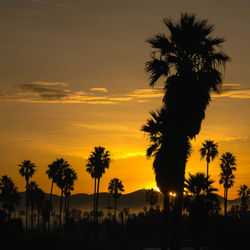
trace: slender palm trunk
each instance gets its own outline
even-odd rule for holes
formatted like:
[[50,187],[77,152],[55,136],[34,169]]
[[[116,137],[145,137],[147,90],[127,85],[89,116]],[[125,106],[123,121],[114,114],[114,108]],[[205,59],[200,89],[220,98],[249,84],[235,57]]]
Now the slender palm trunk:
[[31,230],[33,230],[33,223],[34,213],[34,209],[32,203],[31,206]]
[[62,209],[63,195],[63,189],[61,189],[60,205],[59,222],[59,233],[61,230],[61,223],[62,213]]
[[114,221],[116,221],[116,217],[117,203],[117,199],[114,199]]
[[99,194],[100,178],[97,179],[97,183],[96,198],[96,214],[95,229],[95,234],[96,248],[98,248],[98,206]]
[[163,209],[162,218],[162,228],[161,245],[162,243],[161,249],[163,250],[167,250],[167,248],[169,244],[169,232],[168,228],[169,218],[168,219],[169,213],[169,197],[168,193],[164,193]]
[[94,223],[96,222],[96,178],[94,178],[94,189],[93,200],[93,204],[94,208],[93,209]]
[[226,217],[227,215],[227,200],[228,190],[229,189],[225,188],[224,193],[224,213]]
[[40,209],[37,209],[37,214],[38,218],[37,223],[37,228],[39,231],[40,223]]
[[209,163],[207,159],[207,180],[209,177]]
[[[53,184],[53,179],[51,185],[50,198],[50,203],[52,206],[52,198]],[[49,211],[48,224],[48,230],[50,233],[50,221],[51,211]]]
[[28,181],[26,181],[26,230],[28,230],[28,203],[29,205],[28,200]]

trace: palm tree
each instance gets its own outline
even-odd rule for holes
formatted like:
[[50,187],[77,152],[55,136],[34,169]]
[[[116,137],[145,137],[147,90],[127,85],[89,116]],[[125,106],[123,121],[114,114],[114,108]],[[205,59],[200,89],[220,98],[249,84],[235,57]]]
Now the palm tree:
[[57,185],[60,190],[61,188],[60,205],[59,222],[59,231],[61,231],[61,227],[62,209],[62,205],[64,192],[66,184],[65,179],[65,170],[70,167],[69,163],[62,158],[57,161],[58,166],[58,172],[56,180],[56,185]]
[[224,190],[224,211],[226,217],[227,215],[227,205],[228,189],[232,187],[234,183],[235,176],[232,172],[236,170],[236,160],[235,156],[231,153],[229,152],[223,153],[220,159],[221,163],[220,164],[221,172],[219,176],[220,178],[219,183],[222,184],[223,184]]
[[[46,170],[46,174],[47,174],[49,179],[51,179],[51,184],[50,197],[49,199],[51,204],[52,204],[52,200],[53,184],[56,183],[59,177],[60,169],[62,167],[59,167],[63,164],[64,160],[65,159],[59,158],[48,165],[48,169]],[[48,229],[50,232],[50,216],[49,214],[48,225]]]
[[241,185],[239,190],[238,191],[238,196],[241,198],[240,213],[243,218],[246,214],[248,209],[248,200],[250,193],[250,188],[248,188],[248,186],[244,184],[245,185]]
[[105,169],[109,167],[111,159],[110,158],[110,152],[108,151],[103,147],[99,146],[100,147],[95,147],[93,153],[92,151],[87,161],[86,167],[86,171],[90,174],[93,179],[94,177],[94,198],[95,202],[94,203],[94,220],[97,224],[98,223],[98,219],[97,215],[98,211],[98,199],[99,193],[100,179],[105,172]]
[[20,194],[18,193],[17,189],[14,184],[14,183],[11,178],[6,175],[4,175],[0,180],[0,201],[5,212],[7,209],[8,216],[11,217],[11,213],[15,211],[15,206],[18,205],[19,205],[20,198]]
[[109,184],[108,189],[108,190],[112,195],[114,199],[114,221],[116,221],[116,217],[117,203],[118,198],[120,198],[122,194],[121,192],[124,192],[124,187],[122,183],[123,182],[118,179],[119,178],[114,178],[112,179],[111,180]]
[[28,185],[27,187],[29,195],[29,199],[31,208],[31,230],[33,230],[34,213],[35,205],[35,193],[36,191],[34,190],[38,189],[38,185],[35,183],[37,182],[31,181]]
[[65,199],[65,211],[66,219],[68,218],[69,208],[69,203],[70,199],[71,191],[74,190],[74,183],[77,179],[77,175],[75,171],[71,168],[66,168],[64,172],[64,179],[65,185],[64,189]]
[[159,200],[159,196],[157,191],[156,191],[152,188],[147,190],[146,189],[145,199],[146,197],[146,202],[149,203],[149,204],[151,208],[149,209],[153,210],[153,206],[156,205]]
[[40,227],[40,216],[41,210],[44,202],[45,196],[44,198],[44,193],[37,185],[33,191],[33,203],[37,211],[37,227],[38,231]]
[[35,173],[35,169],[36,167],[34,163],[33,163],[29,160],[24,160],[21,164],[17,165],[20,167],[19,172],[21,176],[25,178],[26,184],[26,231],[28,227],[28,215],[29,197],[28,188],[29,180],[33,175]]
[[[165,126],[168,134],[168,140],[162,140],[162,146],[168,146],[168,149],[163,149],[164,154],[158,150],[157,154],[159,158],[157,161],[157,168],[154,167],[155,171],[167,172],[161,168],[175,168],[173,172],[177,172],[175,182],[178,187],[178,204],[181,204],[182,193],[184,182],[185,165],[190,151],[188,149],[189,140],[195,137],[199,132],[201,127],[201,123],[205,116],[206,107],[211,102],[211,94],[220,92],[222,81],[222,75],[220,72],[220,66],[224,66],[229,59],[220,49],[225,39],[218,37],[213,37],[212,33],[214,29],[214,25],[209,25],[207,20],[199,20],[194,16],[185,13],[181,15],[179,22],[175,22],[168,18],[163,20],[169,34],[157,34],[147,41],[154,50],[151,57],[151,60],[146,63],[146,70],[150,75],[150,86],[154,86],[161,76],[166,77],[163,100],[166,110],[164,119],[166,122]],[[171,162],[167,157],[174,158],[170,153],[166,154],[169,149],[175,155],[180,157],[178,163],[166,164],[166,161]],[[162,175],[163,184],[157,184],[161,190],[166,189],[167,180],[165,175],[159,173],[155,175]],[[175,152],[170,144],[175,141],[181,142],[176,144],[175,148],[179,153]],[[165,160],[165,165],[159,162]],[[180,206],[179,215],[181,210]]]
[[206,142],[202,143],[202,147],[200,149],[201,158],[204,159],[206,156],[207,168],[207,179],[209,175],[209,163],[214,160],[214,159],[218,154],[218,144],[211,140],[206,140],[204,141]]

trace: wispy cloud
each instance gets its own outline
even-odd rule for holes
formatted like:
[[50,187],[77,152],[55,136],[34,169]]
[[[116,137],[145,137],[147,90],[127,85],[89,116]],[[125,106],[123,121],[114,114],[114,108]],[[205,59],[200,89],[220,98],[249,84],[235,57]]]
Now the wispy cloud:
[[50,1],[51,2],[39,0],[31,0],[32,2],[45,5],[49,5],[54,6],[68,8],[75,8],[75,6],[64,4],[57,3],[53,3]]
[[248,88],[242,88],[240,84],[236,83],[225,83],[227,84],[223,84],[222,93],[218,95],[214,95],[215,98],[227,97],[230,98],[247,99],[249,99],[250,97],[250,89]]
[[89,90],[94,91],[95,91],[107,93],[109,91],[105,88],[92,88]]
[[228,142],[231,141],[229,142],[234,141],[244,141],[248,139],[248,136],[233,136],[229,137],[226,137],[221,139],[221,141],[225,141]]
[[33,82],[30,82],[19,84],[14,87],[10,88],[0,89],[0,101],[11,101],[33,103],[73,103],[96,104],[114,104],[128,102],[146,102],[150,99],[155,98],[161,98],[163,94],[161,89],[136,89],[127,93],[123,93],[119,94],[109,93],[106,88],[93,87],[88,91],[77,90],[79,91],[72,90],[67,83],[61,82],[31,81]]

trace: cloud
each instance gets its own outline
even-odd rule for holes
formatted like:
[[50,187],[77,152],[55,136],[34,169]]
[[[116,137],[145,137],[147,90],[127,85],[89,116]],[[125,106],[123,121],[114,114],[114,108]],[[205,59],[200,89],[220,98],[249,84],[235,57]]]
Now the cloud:
[[48,2],[40,0],[30,0],[33,2],[40,4],[49,5],[61,7],[68,8],[75,8],[75,6],[64,4],[60,4]]
[[137,89],[126,95],[128,96],[136,98],[154,98],[163,97],[164,94],[163,93],[162,89],[158,88],[154,88],[156,89]]
[[218,95],[214,95],[215,98],[227,97],[230,98],[247,99],[249,99],[250,97],[250,89],[248,88],[241,88],[240,84],[236,83],[226,83],[228,84],[223,84],[222,91],[222,93]]
[[125,102],[147,102],[151,98],[158,98],[163,96],[162,89],[136,89],[128,93],[117,94],[109,93],[106,88],[102,88],[96,87],[92,88],[88,91],[77,90],[77,91],[70,89],[67,83],[61,82],[32,81],[32,82],[23,83],[18,85],[14,88],[6,87],[0,89],[0,101],[13,101],[17,102],[38,103],[71,103],[94,104],[117,104]]
[[225,141],[228,142],[231,141],[229,142],[234,141],[240,141],[238,140],[242,141],[243,140],[244,141],[248,139],[248,136],[234,136],[230,137],[226,137],[221,139],[221,141]]
[[89,90],[94,91],[95,91],[107,93],[108,92],[106,88],[92,88]]

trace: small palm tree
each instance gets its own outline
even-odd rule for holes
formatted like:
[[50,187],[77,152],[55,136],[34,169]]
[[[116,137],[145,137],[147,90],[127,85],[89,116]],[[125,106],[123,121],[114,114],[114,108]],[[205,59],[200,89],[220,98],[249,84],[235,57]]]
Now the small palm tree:
[[11,178],[6,175],[4,175],[0,180],[0,201],[5,212],[7,209],[8,216],[11,217],[11,213],[14,212],[15,208],[15,206],[19,205],[20,198],[20,194],[18,193],[17,189],[14,184],[14,183]]
[[158,203],[159,199],[159,195],[157,191],[152,188],[147,190],[146,189],[145,199],[146,197],[146,202],[149,203],[151,211],[152,209],[153,211],[153,206],[154,206]]
[[60,190],[61,188],[60,205],[59,222],[59,231],[61,231],[62,212],[62,205],[64,192],[66,184],[65,179],[65,170],[70,167],[69,163],[62,158],[57,162],[58,166],[58,172],[56,180],[56,185],[57,185]]
[[28,227],[28,213],[29,199],[28,186],[30,178],[32,177],[35,172],[36,165],[29,160],[24,160],[21,164],[17,165],[20,167],[19,170],[20,175],[25,178],[26,186],[26,231]]
[[71,191],[74,190],[74,184],[77,179],[77,175],[75,171],[71,168],[66,168],[64,172],[64,179],[65,185],[64,189],[65,199],[65,214],[67,219],[68,217],[69,210],[69,206]]
[[207,179],[209,175],[209,165],[211,161],[213,161],[218,154],[218,144],[211,140],[206,140],[204,141],[206,142],[202,143],[202,147],[200,149],[201,158],[203,159],[206,158],[207,166]]
[[33,203],[37,211],[37,228],[39,231],[40,225],[40,217],[41,209],[43,205],[45,197],[44,196],[44,191],[43,193],[42,189],[38,188],[38,186],[36,186],[33,192]]
[[248,186],[244,184],[245,185],[241,185],[239,190],[238,191],[238,195],[241,199],[240,211],[240,215],[243,217],[245,217],[246,214],[248,209],[248,200],[250,193],[250,188],[248,188]]
[[35,183],[37,182],[31,181],[28,185],[27,187],[29,195],[30,206],[31,208],[31,230],[33,230],[34,215],[35,203],[35,198],[36,200],[35,195],[37,188],[38,190],[38,185]]
[[[64,159],[60,158],[58,158],[50,164],[48,165],[48,169],[46,170],[46,174],[47,174],[49,179],[51,179],[51,184],[50,197],[49,199],[51,204],[52,204],[52,200],[53,186],[58,180],[61,167],[64,161]],[[50,216],[49,214],[48,225],[48,229],[50,232]]]
[[221,163],[220,164],[221,172],[219,176],[220,178],[219,183],[223,185],[224,189],[224,213],[226,217],[227,215],[227,205],[228,189],[232,187],[234,183],[235,176],[233,172],[234,171],[236,171],[236,160],[235,156],[231,153],[229,152],[223,153],[220,159]]
[[111,180],[109,184],[108,189],[108,190],[112,195],[114,199],[114,221],[116,221],[116,216],[117,204],[117,200],[121,197],[122,193],[123,191],[124,193],[124,187],[122,183],[123,182],[118,179],[119,178],[114,178],[112,179]]
[[90,174],[93,179],[94,177],[94,220],[97,224],[98,222],[98,216],[97,218],[98,210],[98,202],[99,192],[100,180],[102,176],[105,172],[105,169],[109,168],[110,162],[111,161],[110,156],[110,152],[108,151],[103,147],[99,146],[100,147],[95,147],[93,153],[92,151],[87,161],[86,167],[86,171]]

